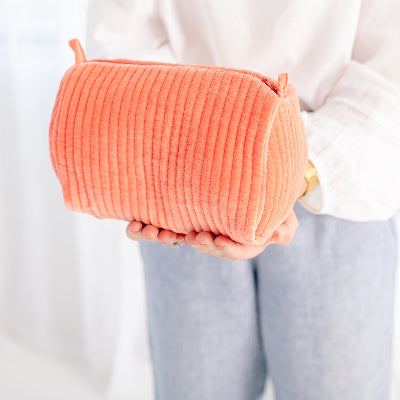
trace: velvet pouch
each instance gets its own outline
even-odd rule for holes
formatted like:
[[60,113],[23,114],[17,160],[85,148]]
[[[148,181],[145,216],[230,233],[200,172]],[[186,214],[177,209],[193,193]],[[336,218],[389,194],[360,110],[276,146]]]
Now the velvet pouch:
[[61,185],[64,202],[67,208],[102,218],[109,218],[129,221],[136,220],[179,233],[209,231],[216,235],[225,235],[237,242],[247,244],[261,244],[266,242],[273,232],[288,216],[296,200],[303,182],[308,157],[306,137],[300,111],[299,101],[295,87],[288,82],[288,73],[283,73],[275,80],[255,71],[207,65],[192,65],[121,59],[95,59],[87,61],[79,41],[73,38],[69,43],[75,53],[75,64],[68,69],[62,78],[53,108],[49,130],[49,147],[52,166]]

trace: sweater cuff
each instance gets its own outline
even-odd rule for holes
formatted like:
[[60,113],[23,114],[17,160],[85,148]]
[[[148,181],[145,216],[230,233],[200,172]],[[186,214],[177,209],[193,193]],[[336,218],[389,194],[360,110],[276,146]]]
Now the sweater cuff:
[[400,165],[398,151],[400,142],[398,133],[400,104],[399,99],[399,86],[389,81],[365,65],[352,61],[337,82],[323,106],[315,111],[301,111],[307,137],[309,158],[317,170],[319,186],[299,201],[304,207],[314,213],[327,214],[340,218],[355,221],[383,220],[399,214],[400,190],[397,177]]
[[329,178],[329,174],[326,173],[322,157],[317,156],[322,153],[323,147],[327,148],[327,143],[324,143],[319,140],[311,140],[311,136],[315,136],[315,131],[312,131],[310,125],[309,112],[305,111],[301,111],[301,115],[303,120],[307,136],[308,148],[308,158],[314,166],[317,172],[318,182],[314,189],[305,196],[297,200],[305,209],[314,214],[325,214],[329,208],[327,204],[327,200],[325,193]]

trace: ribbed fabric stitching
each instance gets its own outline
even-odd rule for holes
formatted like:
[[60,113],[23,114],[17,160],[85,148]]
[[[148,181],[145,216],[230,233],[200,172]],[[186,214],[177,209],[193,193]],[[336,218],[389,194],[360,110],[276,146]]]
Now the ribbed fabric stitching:
[[[174,101],[174,106],[172,112],[172,119],[168,144],[168,148],[165,149],[166,154],[165,177],[165,187],[163,192],[163,196],[166,210],[167,224],[172,230],[177,231],[180,223],[185,231],[191,228],[190,221],[182,217],[182,213],[179,201],[177,207],[170,203],[170,184],[169,186],[170,178],[173,176],[176,182],[178,171],[178,163],[176,157],[174,160],[175,170],[173,174],[169,170],[171,151],[171,145],[176,135],[178,137],[183,121],[183,116],[187,97],[185,92],[181,92],[182,85],[184,84],[189,68],[185,68],[183,74],[179,73],[182,77],[176,89],[176,98]],[[182,105],[182,99],[179,95],[180,92],[184,100],[183,108]],[[179,150],[177,145],[175,155],[177,155]],[[176,139],[175,142],[178,144],[180,140]],[[188,78],[193,80],[193,75]],[[180,114],[180,120],[176,121]],[[179,128],[177,127],[177,123],[179,123]],[[178,71],[182,72],[182,68]],[[179,218],[175,217],[179,214]]]
[[205,230],[229,236],[236,241],[249,244],[263,243],[289,213],[296,199],[305,169],[308,154],[307,143],[299,109],[297,93],[290,83],[282,96],[278,96],[263,82],[261,74],[226,68],[178,64],[92,61],[77,64],[67,71],[59,86],[49,126],[49,147],[52,166],[61,184],[65,203],[68,208],[104,218],[137,220],[182,233]]
[[[88,94],[88,102],[93,99],[92,107],[92,112],[87,114],[90,119],[90,129],[89,133],[90,139],[90,156],[89,160],[90,168],[90,180],[89,184],[92,186],[88,188],[88,193],[91,193],[92,203],[92,207],[95,207],[96,214],[95,215],[102,218],[103,216],[99,203],[96,198],[96,188],[94,184],[98,182],[94,179],[93,166],[97,163],[93,160],[96,156],[94,149],[94,138],[96,138],[97,140],[96,129],[91,129],[96,121],[94,121],[96,114],[94,111],[96,108],[97,103],[99,94],[104,82],[108,75],[108,73],[102,76],[102,74],[105,68],[104,69],[104,65],[100,72],[99,77],[95,80],[97,81],[101,75],[102,79],[99,85],[97,85],[97,90],[93,93]],[[108,72],[111,72],[111,69],[108,69]]]
[[[178,176],[182,171],[186,153],[183,149],[187,146],[188,135],[180,135],[180,132],[187,132],[185,116],[187,112],[187,101],[189,97],[188,93],[195,77],[194,73],[189,75],[190,82],[186,86],[186,91],[181,92],[183,100],[183,106],[182,101],[178,95],[178,103],[181,105],[182,115],[179,122],[179,129],[172,129],[174,134],[171,138],[171,143],[173,143],[172,139],[175,139],[176,145],[176,152],[171,152],[168,155],[168,176],[174,179],[171,187],[171,180],[168,178],[168,196],[171,207],[172,213],[174,217],[174,221],[171,229],[177,233],[179,230],[179,222],[184,226],[184,221],[189,222],[189,227],[193,226],[194,224],[185,205],[184,193],[177,191],[175,183],[184,178]],[[190,68],[187,68],[183,82],[186,82],[186,73],[191,72]],[[171,165],[175,167],[175,171],[169,171]],[[175,195],[172,202],[171,199],[171,193]],[[176,214],[179,214],[179,221],[176,218]],[[170,159],[171,153],[175,157]],[[175,119],[176,114],[174,114]]]
[[[236,122],[234,128],[236,131],[235,142],[233,146],[232,157],[232,164],[237,166],[236,170],[231,168],[229,180],[229,187],[228,191],[229,195],[226,214],[228,218],[228,224],[232,231],[234,231],[241,228],[238,223],[237,216],[237,209],[239,194],[239,189],[241,185],[242,166],[241,161],[243,158],[243,151],[240,157],[238,157],[238,152],[236,148],[244,150],[245,133],[246,131],[240,128],[244,112],[246,108],[246,101],[253,83],[252,81],[248,81],[243,74],[235,101],[238,101],[239,94],[241,94],[241,101],[239,97],[239,104],[243,104],[240,110],[239,117]],[[246,88],[246,83],[248,86],[245,92],[242,87]],[[246,127],[248,124],[249,119],[246,120]],[[228,130],[232,129],[231,125],[230,123]],[[235,181],[237,185],[233,185]],[[250,116],[250,111],[247,115]]]
[[[96,81],[102,70],[101,66],[94,65],[90,70],[90,74],[85,84],[86,96],[80,96],[77,108],[77,114],[82,102],[83,109],[81,112],[81,117],[78,123],[78,127],[76,129],[80,133],[85,131],[84,127],[87,119],[85,117],[89,101],[88,100],[88,96],[92,89]],[[82,190],[79,192],[84,193],[84,199],[81,194],[81,200],[82,208],[84,209],[88,208],[92,214],[93,213],[87,187],[87,183],[88,179],[85,175],[85,168],[84,166],[85,160],[90,159],[90,152],[89,157],[83,154],[83,150],[88,148],[86,141],[90,140],[90,135],[80,135],[79,139],[80,143],[80,164],[79,166],[82,176],[81,180],[80,178]],[[97,75],[93,72],[97,69],[99,70]],[[91,82],[88,88],[88,81]],[[75,162],[76,169],[78,167]],[[82,142],[85,140],[85,143]],[[90,144],[89,147],[90,150]]]

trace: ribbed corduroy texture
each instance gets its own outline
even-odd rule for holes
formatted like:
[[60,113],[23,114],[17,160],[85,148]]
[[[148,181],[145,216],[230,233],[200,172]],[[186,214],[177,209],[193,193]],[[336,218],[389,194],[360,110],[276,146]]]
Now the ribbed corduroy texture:
[[303,180],[307,159],[307,144],[295,87],[289,83],[284,89],[280,83],[254,72],[229,68],[123,60],[85,60],[75,42],[77,64],[68,69],[61,82],[50,122],[49,141],[52,166],[61,184],[65,204],[69,209],[84,212],[98,217],[140,221],[177,232],[206,231],[226,235],[239,243],[254,244],[264,243],[292,209]]

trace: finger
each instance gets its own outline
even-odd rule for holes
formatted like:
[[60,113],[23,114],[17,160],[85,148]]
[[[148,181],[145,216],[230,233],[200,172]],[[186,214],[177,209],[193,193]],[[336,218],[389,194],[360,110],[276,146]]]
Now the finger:
[[206,232],[191,232],[186,235],[185,239],[185,243],[191,245],[196,250],[206,255],[213,255],[219,257],[222,249],[219,249],[215,246],[214,241],[215,236],[210,232]]
[[201,232],[199,232],[196,237],[196,244],[198,245],[215,247],[214,242],[214,236],[211,232],[203,231]]
[[289,227],[291,229],[295,231],[297,228],[299,224],[297,217],[294,211],[292,210],[288,217],[283,223],[283,225],[285,225]]
[[219,248],[223,249],[230,245],[234,246],[235,242],[231,239],[228,237],[224,235],[218,235],[214,240],[215,245]]
[[186,245],[192,245],[196,243],[196,239],[197,233],[196,231],[192,231],[185,235],[185,236],[184,240]]
[[275,244],[282,245],[286,245],[290,243],[293,239],[298,226],[299,225],[297,217],[293,211],[292,211],[288,217],[281,225],[276,231],[278,236],[270,242]]
[[142,228],[143,224],[141,222],[137,221],[131,221],[126,228],[126,233],[129,239],[137,241],[145,240],[142,234]]
[[158,234],[158,241],[162,243],[165,243],[170,244],[176,241],[177,239],[177,234],[174,232],[166,229],[162,229]]
[[191,245],[196,249],[204,254],[211,255],[217,255],[219,249],[215,246],[214,241],[214,235],[210,232],[203,231],[196,234],[195,242]]
[[142,234],[145,239],[151,241],[158,241],[157,237],[159,230],[156,226],[149,224],[150,225],[146,225],[142,230]]
[[185,234],[181,233],[178,233],[176,237],[176,241],[177,241],[181,243],[185,243]]
[[220,258],[228,258],[234,260],[243,260],[255,256],[255,248],[260,246],[254,246],[246,245],[236,242],[230,238],[224,235],[220,235],[215,238],[214,242],[217,247],[221,249]]
[[143,223],[139,221],[133,220],[128,224],[127,228],[130,232],[135,233],[139,233],[141,230],[143,226]]

